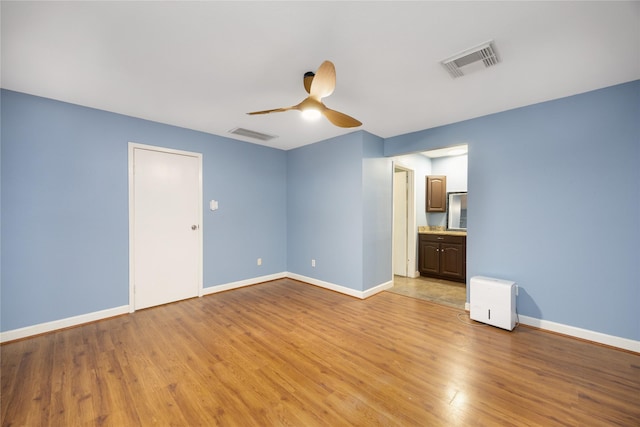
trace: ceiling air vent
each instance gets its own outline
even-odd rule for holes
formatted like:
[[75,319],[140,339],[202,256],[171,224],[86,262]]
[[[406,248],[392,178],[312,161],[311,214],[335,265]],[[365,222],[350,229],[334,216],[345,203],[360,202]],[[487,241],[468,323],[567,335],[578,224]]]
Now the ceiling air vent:
[[492,41],[489,41],[475,47],[468,49],[440,62],[453,78],[457,78],[476,70],[490,67],[497,64],[500,61],[497,55]]
[[229,133],[237,135],[255,139],[263,141],[268,141],[278,137],[276,136],[262,133],[243,128],[234,128],[229,131]]

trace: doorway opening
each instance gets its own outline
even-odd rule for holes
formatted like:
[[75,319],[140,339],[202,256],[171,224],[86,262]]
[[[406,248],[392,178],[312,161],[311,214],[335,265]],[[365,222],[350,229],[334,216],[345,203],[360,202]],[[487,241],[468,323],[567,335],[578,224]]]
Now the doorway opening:
[[413,278],[417,276],[416,259],[416,229],[415,218],[414,173],[413,169],[398,164],[394,164],[393,193],[393,242],[392,259],[394,276],[407,277]]
[[[426,212],[426,175],[447,175],[447,185],[446,192],[467,192],[467,176],[468,164],[467,145],[463,145],[424,152],[404,155],[394,158],[394,186],[393,209],[394,214],[393,231],[393,263],[394,285],[389,291],[462,309],[467,307],[468,296],[465,278],[447,280],[442,277],[451,273],[432,275],[427,268],[421,276],[420,265],[420,252],[417,244],[419,233],[454,233],[448,229],[447,212],[436,213]],[[403,198],[398,196],[404,192],[401,181],[404,177],[415,191],[410,197],[414,203],[413,208],[406,207],[407,215],[413,214],[412,224],[405,228],[398,220],[403,218],[404,209]],[[402,269],[401,259],[413,259],[413,264],[408,267],[406,271]],[[413,241],[405,246],[401,239],[405,232],[409,237],[413,237]],[[455,241],[460,245],[448,245],[448,250],[454,246],[461,246],[466,253],[466,243]],[[456,236],[463,235],[466,242],[466,230],[457,229]],[[413,177],[408,178],[404,170],[410,170]],[[406,258],[403,258],[403,248],[407,248]],[[466,265],[466,256],[464,252],[461,256]]]

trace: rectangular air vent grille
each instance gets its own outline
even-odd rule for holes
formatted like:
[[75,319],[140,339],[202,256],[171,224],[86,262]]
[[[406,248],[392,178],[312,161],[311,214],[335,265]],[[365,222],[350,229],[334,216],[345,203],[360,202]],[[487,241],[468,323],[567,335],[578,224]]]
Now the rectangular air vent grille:
[[235,128],[231,130],[230,129],[229,133],[237,135],[255,139],[263,141],[268,141],[278,137],[276,136],[262,133],[243,128]]
[[494,48],[492,41],[487,42],[462,52],[440,62],[450,74],[452,77],[456,78],[465,75],[465,71],[471,71],[478,68],[487,68],[495,65],[499,63],[499,59]]

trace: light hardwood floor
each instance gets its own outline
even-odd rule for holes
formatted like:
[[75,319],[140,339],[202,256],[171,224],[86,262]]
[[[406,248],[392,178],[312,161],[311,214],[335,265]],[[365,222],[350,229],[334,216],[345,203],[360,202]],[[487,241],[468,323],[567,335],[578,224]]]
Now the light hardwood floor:
[[285,279],[157,307],[79,327],[1,345],[1,420],[3,426],[136,426],[140,425],[179,426],[467,426],[474,425],[525,426],[605,426],[614,425],[637,426],[640,419],[640,355],[518,326],[513,332],[471,322],[463,311],[387,292],[361,300],[291,280]]

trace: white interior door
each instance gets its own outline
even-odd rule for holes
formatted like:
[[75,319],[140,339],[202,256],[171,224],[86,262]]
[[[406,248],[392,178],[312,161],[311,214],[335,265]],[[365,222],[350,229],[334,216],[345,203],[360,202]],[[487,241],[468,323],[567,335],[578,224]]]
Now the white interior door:
[[133,144],[130,148],[132,183],[130,187],[132,203],[132,273],[133,309],[140,309],[197,296],[201,286],[201,260],[202,256],[201,233],[201,155]]
[[408,265],[407,246],[408,225],[407,216],[407,171],[395,171],[394,176],[393,207],[394,205],[393,226],[393,255],[394,275],[404,276],[408,276],[407,265]]

